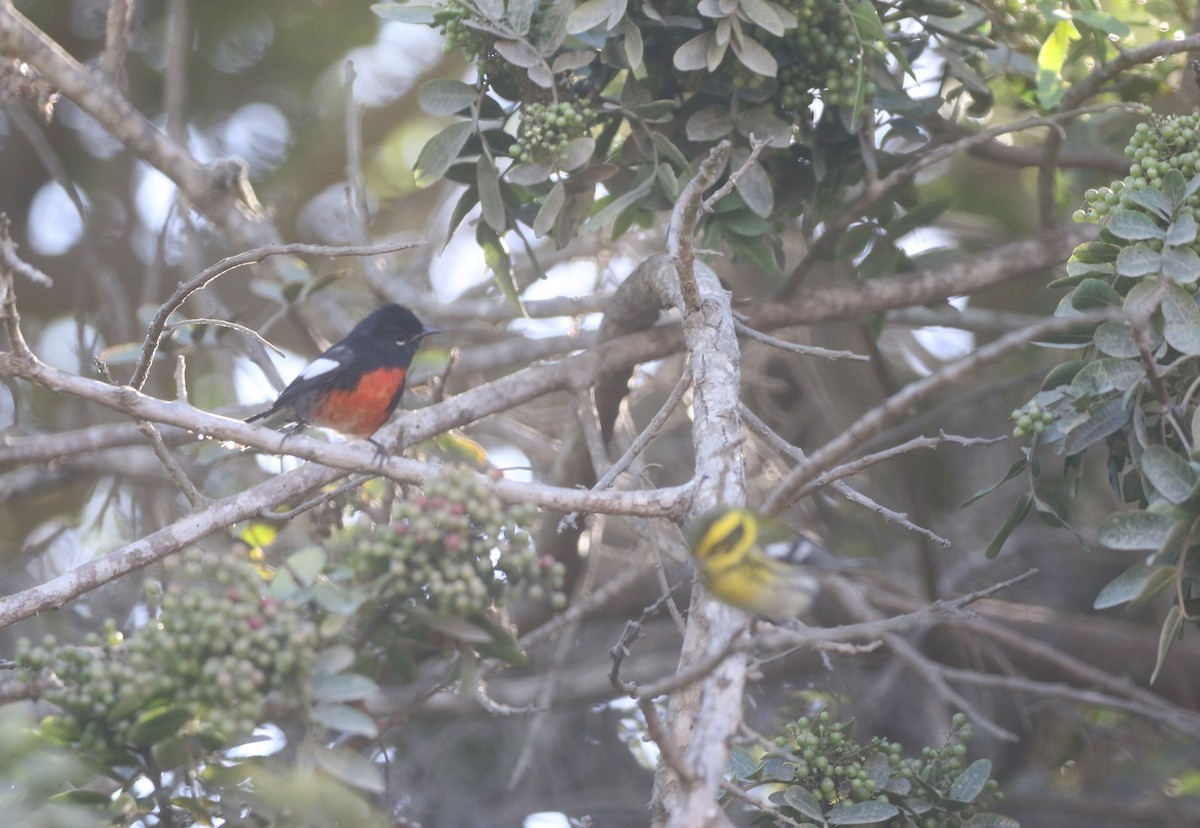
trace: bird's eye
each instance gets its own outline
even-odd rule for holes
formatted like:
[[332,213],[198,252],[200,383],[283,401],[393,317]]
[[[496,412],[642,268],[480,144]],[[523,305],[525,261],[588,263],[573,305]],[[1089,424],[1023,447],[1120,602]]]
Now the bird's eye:
[[732,547],[740,543],[745,533],[745,527],[742,523],[738,523],[728,534],[723,541],[724,544]]

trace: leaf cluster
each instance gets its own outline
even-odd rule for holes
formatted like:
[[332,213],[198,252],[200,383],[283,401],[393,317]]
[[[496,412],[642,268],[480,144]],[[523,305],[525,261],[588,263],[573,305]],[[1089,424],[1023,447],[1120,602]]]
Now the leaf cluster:
[[[983,758],[964,767],[964,758],[974,730],[962,714],[955,714],[953,731],[943,746],[923,748],[920,759],[902,757],[900,745],[877,737],[860,744],[852,735],[852,723],[836,722],[827,709],[812,717],[804,717],[787,725],[775,740],[776,750],[734,748],[730,758],[730,773],[734,782],[748,791],[758,789],[780,812],[804,825],[878,825],[894,827],[948,828],[960,826],[1016,828],[1017,823],[989,810],[1004,797],[991,775],[991,763]],[[777,824],[765,813],[756,821],[761,824]]]
[[1139,124],[1130,147],[1152,174],[1131,176],[1091,198],[1112,208],[1100,211],[1101,239],[1078,247],[1068,264],[1066,277],[1051,284],[1068,290],[1056,312],[1061,316],[1108,310],[1118,318],[1044,345],[1083,349],[1081,357],[1056,366],[1045,378],[1041,391],[1013,415],[1016,436],[1034,435],[1006,479],[1029,472],[1030,490],[1019,497],[988,551],[995,554],[1006,537],[1033,510],[1055,525],[1067,525],[1065,510],[1045,488],[1035,482],[1041,471],[1035,452],[1043,444],[1064,457],[1064,475],[1075,479],[1088,449],[1104,444],[1110,485],[1119,499],[1133,507],[1108,516],[1099,527],[1099,540],[1108,547],[1137,554],[1138,559],[1095,597],[1096,609],[1139,604],[1164,591],[1172,597],[1160,635],[1156,677],[1171,646],[1200,608],[1200,556],[1196,550],[1196,530],[1200,523],[1200,456],[1195,439],[1200,432],[1200,309],[1196,297],[1200,274],[1200,256],[1195,211],[1200,205],[1200,174],[1194,171],[1196,156],[1190,149],[1174,151],[1178,137],[1194,135],[1195,115]]
[[[455,119],[426,143],[416,164],[418,182],[427,185],[445,179],[465,186],[451,219],[452,230],[478,207],[482,215],[475,232],[501,289],[514,300],[518,292],[503,239],[511,230],[529,247],[532,237],[551,237],[560,248],[580,234],[605,228],[616,238],[633,226],[648,226],[672,207],[697,164],[718,140],[733,140],[732,166],[742,164],[754,139],[770,147],[737,181],[735,192],[702,224],[704,247],[726,251],[770,274],[781,268],[783,225],[796,215],[815,228],[865,174],[862,145],[856,133],[866,119],[876,120],[881,157],[866,160],[878,169],[897,165],[914,144],[925,143],[921,121],[960,99],[978,116],[992,107],[984,48],[997,46],[983,34],[993,23],[978,7],[949,2],[876,3],[866,0],[706,0],[700,3],[632,4],[619,0],[556,3],[449,0],[434,7],[377,2],[372,9],[386,19],[435,26],[477,67],[475,83],[448,78],[433,79],[420,89],[421,106],[431,114]],[[895,242],[906,233],[936,218],[944,207],[918,210],[910,191],[880,205],[837,256],[872,258],[868,272],[894,270],[907,260]],[[906,81],[913,63],[929,51],[945,59],[947,84],[936,94],[920,93]]]

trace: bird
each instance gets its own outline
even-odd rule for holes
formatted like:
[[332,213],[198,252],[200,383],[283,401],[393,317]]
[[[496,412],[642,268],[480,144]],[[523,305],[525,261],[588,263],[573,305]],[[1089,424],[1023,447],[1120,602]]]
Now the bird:
[[275,429],[294,424],[328,428],[348,437],[369,439],[392,415],[402,395],[410,363],[424,338],[440,331],[425,326],[410,309],[394,303],[387,303],[376,309],[358,323],[348,334],[317,357],[280,394],[271,407],[246,419],[248,423],[259,422]]
[[697,563],[702,581],[709,592],[719,600],[746,612],[779,621],[796,618],[809,610],[819,590],[819,582],[813,573],[813,568],[840,569],[854,564],[836,557],[807,535],[795,532],[785,525],[744,508],[723,508],[704,513],[689,523],[686,533],[690,550]]

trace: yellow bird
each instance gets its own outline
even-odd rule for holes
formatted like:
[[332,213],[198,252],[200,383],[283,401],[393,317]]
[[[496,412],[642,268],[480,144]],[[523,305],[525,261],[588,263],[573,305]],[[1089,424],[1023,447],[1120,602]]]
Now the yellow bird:
[[819,589],[819,583],[809,568],[843,568],[847,563],[828,552],[815,541],[774,520],[762,517],[747,509],[731,508],[711,511],[695,519],[688,527],[687,534],[690,550],[697,561],[704,585],[714,597],[741,610],[776,620],[795,618],[809,609]]

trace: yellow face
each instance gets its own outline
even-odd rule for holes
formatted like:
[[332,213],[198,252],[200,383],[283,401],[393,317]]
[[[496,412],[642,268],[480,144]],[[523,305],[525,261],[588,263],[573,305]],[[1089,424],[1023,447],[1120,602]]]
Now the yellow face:
[[736,564],[757,544],[757,521],[745,509],[729,509],[710,518],[701,519],[692,539],[692,553],[709,568],[720,569]]

